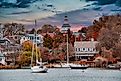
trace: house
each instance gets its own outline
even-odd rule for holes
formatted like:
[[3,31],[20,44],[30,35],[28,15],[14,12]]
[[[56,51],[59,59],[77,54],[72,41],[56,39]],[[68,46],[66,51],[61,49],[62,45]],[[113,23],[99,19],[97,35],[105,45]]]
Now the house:
[[2,49],[0,45],[0,65],[6,65],[5,58],[5,56],[3,52],[3,47]]
[[[37,45],[42,46],[43,46],[43,36],[40,34],[36,34],[36,37],[35,34],[27,34],[23,36],[22,36],[20,40],[20,44],[24,43],[24,42],[29,40],[35,43],[36,41],[37,43]],[[35,39],[36,39],[36,40],[35,41]]]
[[14,43],[20,44],[20,42],[21,36],[24,36],[22,35],[13,35],[11,36],[7,36],[6,38],[10,40],[16,42]]
[[11,63],[15,62],[18,55],[21,50],[21,45],[17,44],[16,43],[13,39],[11,40],[5,37],[2,39],[0,39],[0,45],[2,48],[3,49],[2,52],[3,55],[2,56],[4,55],[6,63],[9,65]]
[[96,49],[96,44],[98,44],[98,42],[96,41],[92,40],[90,41],[75,41],[74,43],[75,53],[75,57],[78,59],[86,59],[86,60],[92,57],[96,54],[98,54],[98,51]]

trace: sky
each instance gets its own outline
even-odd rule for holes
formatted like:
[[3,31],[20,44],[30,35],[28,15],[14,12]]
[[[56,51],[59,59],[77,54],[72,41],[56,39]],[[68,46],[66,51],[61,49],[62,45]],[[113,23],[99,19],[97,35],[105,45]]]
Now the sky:
[[83,26],[87,26],[91,25],[94,19],[97,19],[103,15],[110,15],[119,13],[120,15],[121,11],[121,7],[120,6],[121,0],[0,0],[0,23],[10,23],[15,22],[24,24],[31,28],[32,26],[33,28],[34,20],[37,20],[37,23],[38,27],[39,27],[45,24],[49,24],[61,26],[63,23],[64,16],[67,15],[69,19],[69,23],[73,26],[76,27]]

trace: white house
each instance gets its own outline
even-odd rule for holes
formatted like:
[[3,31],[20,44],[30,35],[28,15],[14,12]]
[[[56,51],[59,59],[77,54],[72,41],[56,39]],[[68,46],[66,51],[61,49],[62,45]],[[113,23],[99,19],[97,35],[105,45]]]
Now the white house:
[[6,65],[5,58],[4,53],[3,55],[3,50],[0,46],[0,64],[5,65]]
[[21,45],[22,43],[29,40],[35,43],[36,41],[39,46],[43,46],[43,36],[39,34],[36,34],[36,37],[35,34],[26,34],[26,35],[21,37],[20,42]]
[[75,53],[75,57],[77,57],[79,59],[88,59],[88,58],[93,56],[99,52],[96,50],[96,44],[99,42],[95,41],[77,41],[74,43]]

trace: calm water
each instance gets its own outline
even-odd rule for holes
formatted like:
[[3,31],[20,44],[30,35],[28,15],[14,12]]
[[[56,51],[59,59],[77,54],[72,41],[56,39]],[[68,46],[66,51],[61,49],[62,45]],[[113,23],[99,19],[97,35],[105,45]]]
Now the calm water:
[[94,69],[90,68],[88,69],[83,72],[81,71],[83,70],[79,70],[63,69],[50,69],[49,68],[48,73],[31,73],[31,70],[27,69],[11,70],[0,70],[0,81],[121,81],[121,71],[117,70],[108,70]]

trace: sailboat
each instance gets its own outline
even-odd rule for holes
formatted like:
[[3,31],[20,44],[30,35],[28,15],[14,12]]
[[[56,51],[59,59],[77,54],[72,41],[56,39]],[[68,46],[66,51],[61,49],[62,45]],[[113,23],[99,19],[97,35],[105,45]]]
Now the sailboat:
[[[37,48],[37,43],[36,39],[37,41],[36,33],[37,32],[34,33],[35,35],[34,39],[35,37],[35,41],[33,42],[32,51],[31,65],[31,68],[32,72],[37,73],[46,73],[48,70],[46,66],[44,66],[43,62],[42,64],[42,60],[41,58],[39,63],[38,59]],[[32,63],[33,63],[33,59],[34,51],[34,45],[35,47],[36,60],[36,65],[34,67]],[[35,24],[36,24],[36,23],[35,22]],[[35,42],[35,43],[34,44],[34,42]]]
[[68,38],[68,34],[66,34],[67,38],[67,43],[66,41],[67,45],[67,50],[66,59],[66,63],[62,63],[54,65],[55,68],[70,68],[70,65],[72,65],[72,63],[69,63],[69,49]]
[[[72,69],[87,69],[89,66],[90,65],[84,64],[71,64],[70,67]],[[73,33],[76,35],[74,36],[78,36],[80,34],[77,32]],[[76,37],[75,38],[75,43],[76,41]],[[77,61],[77,58],[74,59]],[[75,55],[75,57],[76,57],[76,56]]]
[[68,37],[68,32],[67,35],[67,59],[66,63],[62,63],[61,66],[63,68],[69,68],[71,64],[72,66],[72,63],[69,63],[69,50]]

